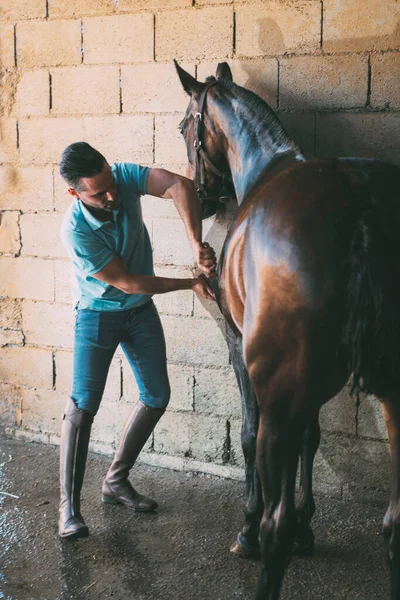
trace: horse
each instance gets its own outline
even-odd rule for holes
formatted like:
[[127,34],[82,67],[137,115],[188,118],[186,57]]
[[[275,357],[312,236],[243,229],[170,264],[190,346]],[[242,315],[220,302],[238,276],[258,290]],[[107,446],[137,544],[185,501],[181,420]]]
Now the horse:
[[[245,523],[230,551],[244,557],[261,554],[261,570],[256,593],[256,600],[279,600],[284,576],[296,541],[304,552],[312,552],[314,541],[311,522],[315,509],[312,487],[313,460],[320,441],[319,413],[321,406],[335,396],[352,376],[352,393],[368,392],[379,398],[388,431],[392,461],[392,494],[383,525],[384,551],[391,570],[391,599],[400,600],[400,271],[398,256],[400,240],[400,167],[382,161],[360,158],[309,159],[286,133],[275,113],[259,96],[233,82],[228,63],[219,63],[215,75],[200,83],[174,61],[180,81],[190,100],[183,120],[179,126],[188,150],[188,176],[194,179],[204,218],[214,213],[228,197],[236,197],[238,207],[221,252],[216,278],[212,280],[218,304],[226,322],[228,347],[241,394],[242,418],[241,439],[245,462],[246,496]],[[296,476],[300,462],[300,483],[296,494]]]

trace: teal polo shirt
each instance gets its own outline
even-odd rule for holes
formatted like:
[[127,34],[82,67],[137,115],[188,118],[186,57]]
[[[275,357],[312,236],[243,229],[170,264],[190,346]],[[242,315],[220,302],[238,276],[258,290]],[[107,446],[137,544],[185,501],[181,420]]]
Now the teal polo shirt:
[[74,307],[99,311],[113,311],[128,310],[141,305],[148,301],[151,296],[139,294],[128,294],[104,282],[98,280],[92,276],[106,266],[116,254],[121,259],[131,274],[144,275],[154,275],[151,244],[148,233],[143,221],[140,198],[146,191],[149,168],[129,163],[116,163],[110,166],[117,184],[117,194],[120,201],[118,209],[112,212],[113,220],[109,222],[101,222],[93,216],[79,199],[75,200],[66,212],[61,229],[61,238],[72,260],[73,268],[72,290]]

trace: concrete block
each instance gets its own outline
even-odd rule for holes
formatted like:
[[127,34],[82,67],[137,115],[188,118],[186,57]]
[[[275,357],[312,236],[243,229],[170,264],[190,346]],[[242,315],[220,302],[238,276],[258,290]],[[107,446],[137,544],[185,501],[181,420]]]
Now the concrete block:
[[0,253],[15,256],[19,254],[21,247],[21,243],[19,227],[19,219],[20,215],[19,212],[9,211],[4,212],[0,212]]
[[[231,6],[221,6],[217,7],[208,7],[196,9],[187,9],[172,11],[158,12],[156,20],[156,61],[176,59],[181,60],[200,60],[210,58],[221,58],[232,55],[233,49],[233,11]],[[182,23],[186,31],[191,34],[182,34]]]
[[0,25],[0,66],[3,68],[9,68],[14,67],[15,63],[14,35],[14,23],[2,22]]
[[49,114],[50,102],[50,90],[49,73],[47,69],[41,69],[33,71],[23,71],[18,82],[15,103],[13,107],[12,114],[18,117],[31,116],[43,116]]
[[0,329],[0,347],[11,346],[23,346],[24,342],[24,337],[22,332],[20,331],[4,329]]
[[[145,112],[184,112],[188,103],[188,97],[182,87],[173,64],[154,64],[141,64],[129,66],[123,66],[121,70],[122,80],[122,101],[124,113]],[[195,68],[193,64],[182,63],[182,67],[194,76]]]
[[[55,353],[55,381],[54,388],[60,393],[70,395],[72,390],[73,364],[73,356],[72,352],[68,352],[57,350]],[[102,402],[115,402],[119,401],[121,394],[121,370],[120,359],[114,358],[111,363],[103,396]]]
[[49,66],[60,66],[77,65],[81,63],[81,24],[80,20],[57,20],[53,21],[27,21],[18,23],[16,29],[17,66],[27,68]]
[[84,122],[85,139],[105,156],[109,162],[134,162],[144,164],[151,164],[153,160],[153,118],[150,116],[143,115],[139,116],[85,117]]
[[323,431],[340,432],[355,435],[356,433],[356,400],[349,395],[349,386],[346,386],[340,393],[322,407],[320,414],[320,426]]
[[0,8],[0,20],[8,19],[14,21],[25,19],[45,18],[46,14],[46,0],[25,0],[22,2],[16,2],[13,0],[2,0]]
[[[391,482],[390,460],[389,445],[385,442],[357,439],[357,438],[327,433],[323,433],[320,448],[317,454],[319,461],[323,460],[329,471],[324,476],[334,477],[340,480],[341,485],[353,485],[358,487],[382,489],[389,489]],[[316,479],[322,476],[320,462],[318,462],[315,469]]]
[[229,464],[233,465],[242,469],[244,469],[244,459],[241,442],[241,427],[242,423],[241,419],[229,419],[230,426],[230,430],[229,435],[230,440],[229,451]]
[[64,305],[52,304],[41,302],[34,302],[26,299],[23,304],[23,330],[25,334],[26,343],[29,344],[62,348],[71,348],[73,343],[73,329],[74,315],[72,309]]
[[125,423],[133,408],[132,404],[123,402],[109,402],[104,399],[94,420],[91,437],[91,450],[104,452],[108,447],[108,453],[112,452],[117,448]]
[[[134,14],[89,18],[83,20],[83,34],[84,62],[88,64],[103,64],[131,62],[152,62],[154,53],[153,46],[154,32],[153,15],[149,13]],[[106,40],[113,40],[108,44]]]
[[280,60],[279,83],[279,109],[307,109],[322,108],[326,109],[363,107],[367,104],[368,84],[368,58],[359,55],[351,56],[320,56],[294,57]]
[[390,54],[376,55],[371,56],[372,77],[371,86],[371,105],[375,108],[381,108],[400,109],[400,80],[399,76],[400,68],[400,55],[396,53],[388,53]]
[[19,300],[10,298],[0,298],[0,327],[3,328],[15,330],[21,328],[22,320],[21,303]]
[[373,157],[382,160],[387,160],[397,164],[400,163],[400,114],[369,113],[349,114],[331,113],[333,114],[317,115],[316,130],[316,154],[323,157],[330,156],[350,156]]
[[295,52],[312,53],[319,50],[320,40],[321,7],[319,3],[301,0],[295,3],[273,1],[262,4],[239,5],[235,7],[236,17],[236,53],[240,56],[284,55]]
[[83,115],[120,113],[119,69],[117,66],[111,66],[91,67],[81,66],[74,68],[60,68],[51,70],[52,80],[52,114]]
[[28,213],[20,215],[20,224],[22,243],[22,254],[26,255],[46,257],[66,257],[67,253],[60,239],[60,231],[63,218],[64,215],[59,213],[48,213],[34,214]]
[[229,420],[233,418],[241,419],[241,400],[238,386],[235,375],[232,368],[210,369],[195,368],[195,374],[194,403],[196,413],[201,414],[211,414],[215,416],[219,416]]
[[54,301],[54,267],[52,261],[20,257],[16,258],[4,257],[0,259],[0,296],[15,298],[27,298],[35,300],[41,300]]
[[60,261],[54,261],[55,277],[55,302],[62,303],[72,305],[72,262],[68,260]]
[[0,187],[2,190],[2,207],[6,210],[23,210],[24,212],[39,211],[51,211],[53,208],[53,187],[52,168],[48,166],[44,167],[19,167],[12,165],[0,167]]
[[[72,118],[32,118],[30,119],[21,119],[19,122],[20,155],[22,163],[46,164],[59,162],[61,154],[67,145],[83,138],[83,132],[82,121]],[[35,140],[34,145],[31,140]]]
[[22,401],[22,409],[21,428],[25,430],[37,432],[48,435],[48,434],[59,435],[61,427],[62,416],[68,399],[66,395],[60,394],[53,390],[39,389],[35,390],[29,389],[21,389]]
[[183,222],[177,219],[153,219],[153,227],[154,263],[162,265],[186,265],[190,266],[194,265],[194,257],[188,240]]
[[200,460],[206,462],[214,462],[218,464],[223,464],[227,462],[229,458],[229,448],[228,433],[231,427],[223,417],[203,415],[195,415],[191,421],[189,430],[190,452],[190,456],[196,460]]
[[277,115],[286,132],[296,143],[305,154],[311,156],[315,155],[315,114],[307,113],[300,113],[277,111]]
[[[239,85],[255,93],[268,103],[273,108],[277,107],[278,75],[278,61],[274,58],[250,59],[242,59],[228,60],[232,73],[234,82]],[[203,62],[198,66],[197,73],[197,78],[202,81],[210,75],[214,75],[217,67],[217,61],[212,62]]]
[[48,0],[48,6],[49,18],[74,18],[79,19],[84,16],[92,16],[111,14],[115,11],[115,2],[112,0]]
[[382,414],[379,400],[375,397],[371,395],[361,395],[360,404],[358,411],[358,422],[357,433],[360,436],[388,441],[388,436],[384,419]]
[[185,7],[191,7],[193,4],[192,0],[119,0],[118,4],[118,8],[119,12],[133,12],[139,10],[150,10],[167,9]]
[[178,126],[181,119],[175,115],[173,116],[165,115],[167,116],[155,116],[155,161],[161,163],[174,163],[178,164],[187,162],[187,153],[185,144],[183,138],[178,130]]
[[351,2],[344,0],[326,0],[323,4],[323,51],[328,52],[352,52],[395,49],[400,48],[400,32],[397,26],[400,14],[400,7],[397,0],[387,0],[383,2],[376,2],[376,0],[355,0]]
[[157,452],[177,456],[188,456],[190,448],[190,427],[194,416],[183,413],[179,413],[168,411],[162,417],[155,428],[154,435],[154,451]]
[[228,351],[224,337],[220,331],[211,320],[189,318],[161,315],[163,325],[166,339],[168,360],[175,363],[180,363],[188,365],[195,365],[209,367],[226,367],[229,363]]
[[[192,316],[193,312],[193,292],[190,290],[184,290],[165,294],[156,294],[153,299],[157,308],[160,313],[187,316]],[[180,279],[192,279],[193,275],[190,269],[186,269],[173,266],[167,267],[163,267],[157,266],[155,269],[156,276]]]
[[38,388],[51,390],[53,383],[53,375],[52,352],[49,350],[36,348],[25,347],[19,348],[3,348],[0,354],[0,380],[8,384],[27,386],[31,388]]
[[16,119],[10,118],[2,118],[0,115],[0,163],[12,163],[18,161],[17,134],[17,124]]
[[19,423],[21,412],[21,388],[17,386],[3,383],[0,386],[0,428],[17,426]]

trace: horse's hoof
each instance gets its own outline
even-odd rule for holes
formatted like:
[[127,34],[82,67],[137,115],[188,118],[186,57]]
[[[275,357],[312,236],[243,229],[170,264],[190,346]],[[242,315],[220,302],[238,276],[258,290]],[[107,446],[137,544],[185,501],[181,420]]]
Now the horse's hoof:
[[293,551],[294,554],[305,556],[310,556],[314,554],[314,549],[315,537],[311,527],[307,524],[299,528],[296,532],[295,545]]
[[238,538],[232,545],[230,549],[231,554],[236,556],[240,558],[247,559],[259,558],[260,552],[258,546],[257,548],[246,546],[239,542]]

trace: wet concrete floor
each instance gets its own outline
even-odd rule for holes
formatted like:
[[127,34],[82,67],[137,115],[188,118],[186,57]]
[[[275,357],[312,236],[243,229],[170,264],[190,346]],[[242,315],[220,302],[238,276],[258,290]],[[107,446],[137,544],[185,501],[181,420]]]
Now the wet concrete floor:
[[[58,448],[0,439],[0,598],[4,600],[90,600],[108,598],[120,600],[212,600],[253,599],[259,571],[258,561],[246,561],[230,556],[229,547],[242,523],[243,483],[138,465],[131,479],[139,490],[156,498],[161,505],[156,515],[137,514],[118,506],[102,505],[100,498],[101,481],[109,465],[109,458],[92,454],[89,458],[82,500],[83,512],[91,533],[87,539],[60,542],[57,536],[58,480]],[[295,556],[287,572],[281,600],[338,600],[346,599],[381,600],[389,598],[388,572],[384,564],[381,531],[384,508],[318,497],[314,526],[316,537],[315,555],[310,558]]]

